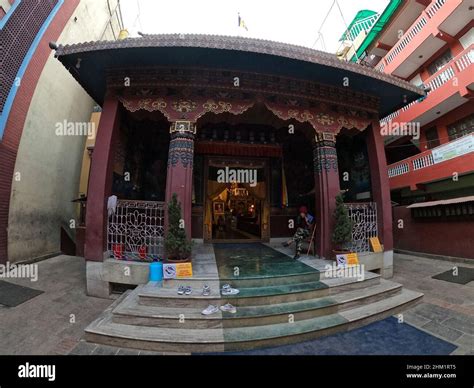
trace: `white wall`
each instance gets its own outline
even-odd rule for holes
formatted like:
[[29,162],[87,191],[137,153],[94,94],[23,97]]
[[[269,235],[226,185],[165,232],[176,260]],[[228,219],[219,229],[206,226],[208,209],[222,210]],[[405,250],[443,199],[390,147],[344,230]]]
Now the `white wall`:
[[[60,224],[67,224],[76,216],[75,207],[70,201],[77,197],[85,138],[81,136],[59,136],[55,134],[56,123],[66,120],[77,122],[88,122],[95,103],[85,92],[51,52],[34,92],[23,131],[16,161],[15,172],[21,173],[19,181],[13,180],[9,214],[8,241],[9,261],[14,262],[22,261],[57,252],[60,248]],[[107,0],[82,0],[57,41],[62,44],[98,40],[104,31],[109,15]],[[111,0],[111,9],[115,8],[116,0]]]

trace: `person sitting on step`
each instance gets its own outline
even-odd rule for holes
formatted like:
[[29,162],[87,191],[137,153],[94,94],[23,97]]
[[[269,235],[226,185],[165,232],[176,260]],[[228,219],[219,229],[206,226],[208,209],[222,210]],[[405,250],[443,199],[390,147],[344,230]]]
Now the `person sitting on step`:
[[296,244],[296,251],[294,259],[299,259],[302,249],[302,243],[305,238],[309,237],[310,233],[311,226],[313,222],[314,218],[311,214],[309,214],[306,206],[301,206],[299,209],[299,215],[296,222],[296,231],[293,237],[288,241],[283,243],[283,247],[289,247],[294,241]]

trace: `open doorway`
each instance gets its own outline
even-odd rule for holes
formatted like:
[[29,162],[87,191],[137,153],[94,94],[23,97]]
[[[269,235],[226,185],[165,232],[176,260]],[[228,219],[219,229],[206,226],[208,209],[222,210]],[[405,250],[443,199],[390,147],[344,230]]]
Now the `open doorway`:
[[240,159],[210,158],[207,163],[206,212],[205,223],[211,226],[209,236],[213,242],[237,242],[262,241],[262,229],[265,210],[267,193],[266,176],[266,161],[257,159]]

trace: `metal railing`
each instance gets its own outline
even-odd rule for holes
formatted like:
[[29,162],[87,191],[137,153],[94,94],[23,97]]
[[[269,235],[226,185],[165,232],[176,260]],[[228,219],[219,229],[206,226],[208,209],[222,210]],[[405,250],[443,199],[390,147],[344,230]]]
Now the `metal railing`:
[[404,162],[388,168],[388,172],[389,178],[397,176],[402,175],[409,172],[409,166],[408,162]]
[[164,222],[165,210],[165,206],[164,202],[145,201],[133,200],[118,200],[114,214],[108,216],[107,235],[107,249],[110,257],[123,260],[142,261],[154,261],[163,258]]
[[407,47],[414,37],[418,35],[426,25],[429,20],[433,18],[446,2],[446,0],[434,0],[427,8],[425,12],[423,12],[407,31],[400,39],[396,45],[389,51],[385,57],[386,63],[390,63]]
[[[454,58],[444,67],[434,74],[428,79],[426,84],[429,88],[429,92],[427,93],[427,97],[436,90],[454,78],[456,74],[467,69],[470,65],[474,63],[474,45],[471,45],[460,54]],[[389,122],[398,116],[403,112],[409,109],[414,105],[426,99],[427,98],[416,100],[380,120],[381,123]]]
[[424,155],[412,160],[413,168],[413,170],[416,170],[428,167],[434,164],[434,160],[431,152],[425,155]]
[[375,14],[367,17],[363,19],[358,20],[350,29],[351,30],[345,32],[345,37],[347,40],[354,41],[360,33],[362,31],[369,31],[381,15],[377,13]]
[[370,252],[370,238],[378,236],[377,215],[377,207],[375,202],[365,202],[361,203],[345,203],[344,205],[348,210],[349,216],[353,222],[351,249],[351,251],[359,253],[364,252]]
[[[438,146],[419,154],[403,160],[392,164],[388,166],[388,174],[389,178],[395,177],[401,175],[424,168],[429,167],[435,164],[434,156],[433,155],[433,151],[446,146],[447,144],[442,144]],[[468,134],[459,138],[448,143],[449,144],[462,138],[466,136],[474,136],[474,134]],[[459,157],[464,155],[454,156]]]
[[428,16],[430,19],[434,17],[435,14],[439,11],[441,7],[445,4],[446,0],[436,0],[430,4],[426,9],[426,12]]
[[415,23],[411,27],[402,37],[392,50],[387,54],[386,59],[386,63],[391,63],[412,40],[415,36],[419,34],[423,28],[427,23],[425,15],[421,15]]

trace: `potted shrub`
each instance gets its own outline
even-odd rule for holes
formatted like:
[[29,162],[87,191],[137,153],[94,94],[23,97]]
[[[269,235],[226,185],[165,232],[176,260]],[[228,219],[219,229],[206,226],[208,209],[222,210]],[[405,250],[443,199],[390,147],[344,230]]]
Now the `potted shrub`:
[[344,205],[343,196],[341,193],[336,196],[336,207],[334,212],[335,224],[333,233],[332,240],[334,244],[334,249],[333,251],[334,255],[339,254],[345,254],[350,252],[350,244],[352,240],[352,236],[353,222],[350,218],[347,208]]
[[190,258],[192,245],[190,240],[187,239],[186,233],[182,222],[181,205],[177,198],[177,194],[173,193],[170,203],[168,205],[168,229],[164,244],[167,256],[167,260],[173,262],[180,262],[185,261]]

